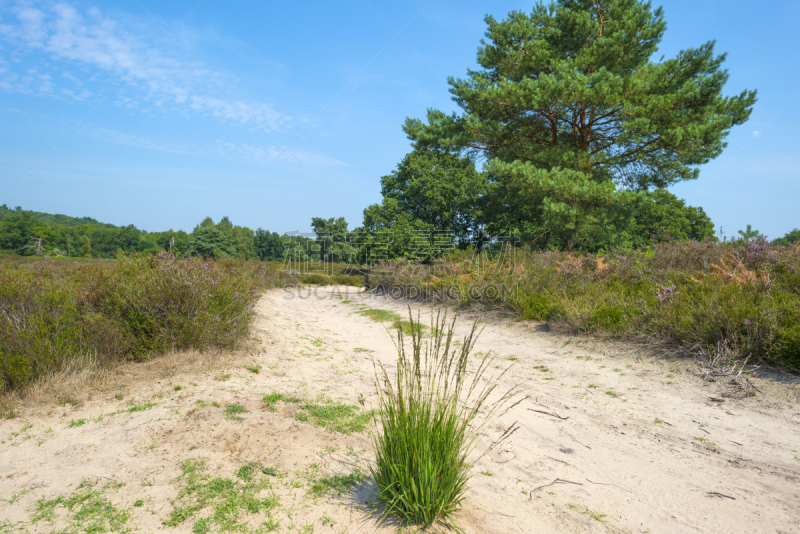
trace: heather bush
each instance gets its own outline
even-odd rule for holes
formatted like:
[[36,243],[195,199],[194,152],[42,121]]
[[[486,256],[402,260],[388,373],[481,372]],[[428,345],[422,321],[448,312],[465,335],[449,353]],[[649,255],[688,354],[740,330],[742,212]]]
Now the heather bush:
[[619,251],[597,256],[516,250],[513,259],[508,250],[497,256],[480,256],[432,266],[415,265],[407,261],[379,265],[370,276],[371,286],[391,295],[461,304],[501,305],[518,313],[521,318],[557,322],[562,329],[621,338],[647,338],[681,347],[690,352],[714,351],[723,343],[741,357],[789,370],[800,370],[800,246],[780,246],[758,239],[728,243],[687,241],[662,243],[640,251]]
[[216,266],[197,257],[178,259],[167,253],[163,252],[157,255],[137,256],[120,259],[116,267],[105,276],[99,276],[96,280],[89,301],[92,308],[120,323],[134,341],[134,353],[139,356],[170,349],[217,347],[231,348],[248,333],[252,305],[258,293],[244,271],[231,264]]
[[39,279],[30,272],[0,272],[0,368],[3,384],[13,387],[26,384],[38,375],[60,367],[64,359],[82,351],[80,331],[80,316],[74,296],[74,288],[54,283],[47,279]]
[[330,279],[326,275],[320,274],[310,274],[305,276],[301,281],[306,284],[323,285],[328,285],[331,283]]
[[263,288],[296,283],[295,279],[271,266],[257,262],[229,261],[208,263],[197,258],[179,259],[167,253],[152,256],[140,255],[123,258],[117,261],[65,262],[54,258],[26,262],[0,261],[0,389],[21,387],[39,376],[62,367],[69,361],[89,356],[104,364],[118,359],[142,359],[169,349],[233,348],[247,335],[254,303]]

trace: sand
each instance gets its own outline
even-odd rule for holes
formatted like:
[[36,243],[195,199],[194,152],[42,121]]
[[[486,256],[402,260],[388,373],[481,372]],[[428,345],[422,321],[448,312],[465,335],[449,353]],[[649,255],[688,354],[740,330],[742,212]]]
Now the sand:
[[[498,371],[513,364],[500,385],[525,387],[529,397],[487,429],[478,444],[478,452],[515,421],[521,426],[511,439],[476,462],[468,493],[456,521],[467,532],[509,533],[514,532],[800,532],[800,386],[796,379],[775,374],[752,379],[754,395],[730,385],[728,380],[707,381],[700,363],[668,358],[646,348],[553,333],[540,323],[472,311],[459,317],[458,330],[464,335],[473,319],[480,318],[483,331],[474,350],[495,354]],[[374,489],[368,481],[347,492],[314,498],[309,491],[316,478],[366,469],[373,455],[368,433],[344,435],[297,420],[297,406],[278,403],[274,412],[260,398],[266,393],[279,392],[309,399],[324,397],[367,408],[375,404],[373,363],[393,366],[397,356],[388,323],[379,323],[357,313],[363,306],[406,313],[409,305],[426,320],[434,307],[364,293],[356,288],[333,287],[267,291],[257,304],[250,348],[217,363],[136,379],[86,398],[78,406],[20,403],[17,418],[0,422],[0,532],[50,532],[68,525],[69,510],[58,506],[53,521],[29,522],[39,500],[74,495],[80,482],[88,479],[116,509],[129,511],[128,527],[143,532],[191,532],[196,519],[208,516],[209,509],[173,528],[163,525],[179,502],[181,464],[190,459],[203,459],[212,476],[231,477],[248,461],[278,468],[270,491],[281,502],[269,515],[241,516],[256,525],[272,516],[279,532],[393,532],[399,526],[391,519],[381,521],[370,503]],[[245,408],[241,421],[225,418],[224,407],[234,403]],[[244,367],[261,366],[257,375]]]

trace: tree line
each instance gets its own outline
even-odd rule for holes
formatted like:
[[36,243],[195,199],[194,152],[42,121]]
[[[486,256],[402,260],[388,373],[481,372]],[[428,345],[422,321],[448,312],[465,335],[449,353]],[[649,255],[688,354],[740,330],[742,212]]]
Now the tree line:
[[[322,256],[332,260],[365,263],[404,256],[428,260],[452,248],[482,248],[503,241],[535,248],[597,252],[615,249],[633,249],[664,241],[714,239],[714,225],[702,208],[690,206],[666,189],[672,184],[698,178],[700,166],[723,153],[730,130],[750,118],[757,92],[748,89],[729,96],[723,91],[729,75],[724,66],[725,54],[716,54],[714,40],[653,61],[667,26],[662,9],[640,0],[559,0],[549,5],[537,4],[530,13],[513,11],[503,21],[486,16],[487,30],[478,51],[479,70],[467,70],[467,78],[447,78],[453,100],[462,110],[449,115],[431,108],[424,119],[408,118],[402,126],[413,147],[392,172],[380,179],[383,202],[365,208],[361,226],[349,232],[345,219],[312,218],[313,234],[290,236],[235,225],[226,217],[216,223],[207,217],[190,233],[173,231],[149,233],[134,228],[105,225],[93,220],[0,208],[0,251],[29,254],[55,250],[65,255],[111,257],[120,252],[172,250],[177,254],[268,260],[288,258],[304,261]],[[800,230],[794,230],[776,242],[789,245],[800,240]]]
[[[121,254],[158,252],[164,250],[171,251],[180,256],[200,255],[214,258],[233,257],[266,261],[282,261],[288,238],[259,228],[255,231],[249,228],[235,225],[226,216],[216,223],[208,216],[189,233],[181,230],[176,231],[150,232],[138,229],[133,225],[121,227],[97,221],[88,217],[81,218],[23,210],[20,206],[12,209],[3,204],[0,208],[0,252],[8,254],[106,258],[114,258]],[[290,238],[293,242],[301,243],[311,238],[299,236]]]

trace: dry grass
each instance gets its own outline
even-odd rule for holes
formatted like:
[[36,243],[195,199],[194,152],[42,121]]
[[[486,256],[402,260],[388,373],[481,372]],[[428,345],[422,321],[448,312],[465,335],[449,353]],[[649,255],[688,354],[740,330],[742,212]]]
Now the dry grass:
[[112,397],[117,394],[128,395],[131,389],[141,384],[156,384],[179,375],[183,381],[196,377],[200,378],[212,373],[226,370],[249,360],[252,354],[250,347],[246,346],[238,350],[230,351],[203,351],[193,350],[171,351],[147,361],[124,361],[101,365],[95,358],[88,357],[72,360],[63,368],[39,377],[27,386],[16,390],[6,391],[0,394],[0,404],[5,412],[17,413],[48,412],[55,406],[79,406],[88,400],[100,397]]

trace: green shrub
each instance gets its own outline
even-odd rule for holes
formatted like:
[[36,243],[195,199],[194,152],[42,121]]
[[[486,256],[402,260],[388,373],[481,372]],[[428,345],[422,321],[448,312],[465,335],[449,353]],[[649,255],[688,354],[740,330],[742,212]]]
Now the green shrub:
[[80,317],[76,302],[74,288],[57,284],[46,278],[39,278],[31,272],[0,272],[0,370],[3,386],[11,388],[23,386],[38,376],[60,368],[66,359],[85,352],[87,348],[82,344]]
[[501,305],[518,313],[520,318],[558,322],[562,329],[622,338],[647,336],[661,342],[667,342],[691,352],[716,351],[719,346],[729,347],[738,358],[795,371],[800,370],[800,342],[798,335],[800,320],[800,245],[778,246],[763,241],[722,243],[707,240],[661,243],[645,250],[613,252],[602,256],[530,251],[506,248],[499,254],[474,257],[431,267],[400,260],[382,265],[371,274],[370,283],[377,291],[460,305]]
[[136,355],[144,355],[171,349],[218,347],[232,348],[247,335],[255,292],[247,278],[234,268],[223,272],[198,258],[178,259],[166,253],[150,256],[134,256],[119,260],[115,269],[106,276],[98,279],[91,297],[91,306],[105,315],[119,321],[135,342]]
[[308,284],[322,285],[325,286],[331,284],[331,280],[326,275],[318,274],[311,274],[305,276],[302,280],[303,283]]
[[[396,378],[393,382],[384,368],[376,369],[379,416],[373,438],[376,460],[370,469],[379,491],[379,499],[385,504],[385,514],[395,514],[406,522],[425,527],[439,521],[453,525],[452,515],[462,501],[470,475],[467,457],[473,449],[478,435],[495,418],[515,405],[514,400],[518,392],[514,389],[487,401],[496,388],[499,377],[485,380],[483,375],[493,361],[489,356],[484,356],[473,373],[467,371],[468,360],[477,336],[477,321],[459,348],[453,345],[454,321],[448,325],[444,314],[432,319],[430,331],[437,332],[432,339],[423,344],[421,324],[410,315],[411,333],[410,353],[406,352],[404,329],[398,329],[398,357]],[[498,444],[514,432],[516,425],[512,425],[493,446]]]
[[520,311],[521,319],[527,320],[534,319],[546,322],[552,319],[563,315],[564,311],[557,300],[552,295],[545,293],[529,294],[519,295],[510,302],[512,306]]
[[55,371],[72,361],[89,361],[101,364],[122,358],[146,358],[168,349],[233,347],[248,334],[253,304],[263,288],[296,283],[295,279],[262,262],[225,261],[208,263],[196,258],[178,259],[166,253],[155,255],[137,255],[113,261],[82,260],[78,262],[43,259],[28,262],[0,261],[0,388],[20,388],[44,373]]
[[358,287],[364,286],[363,285],[364,280],[363,276],[357,276],[341,274],[331,276],[331,280],[336,284]]

